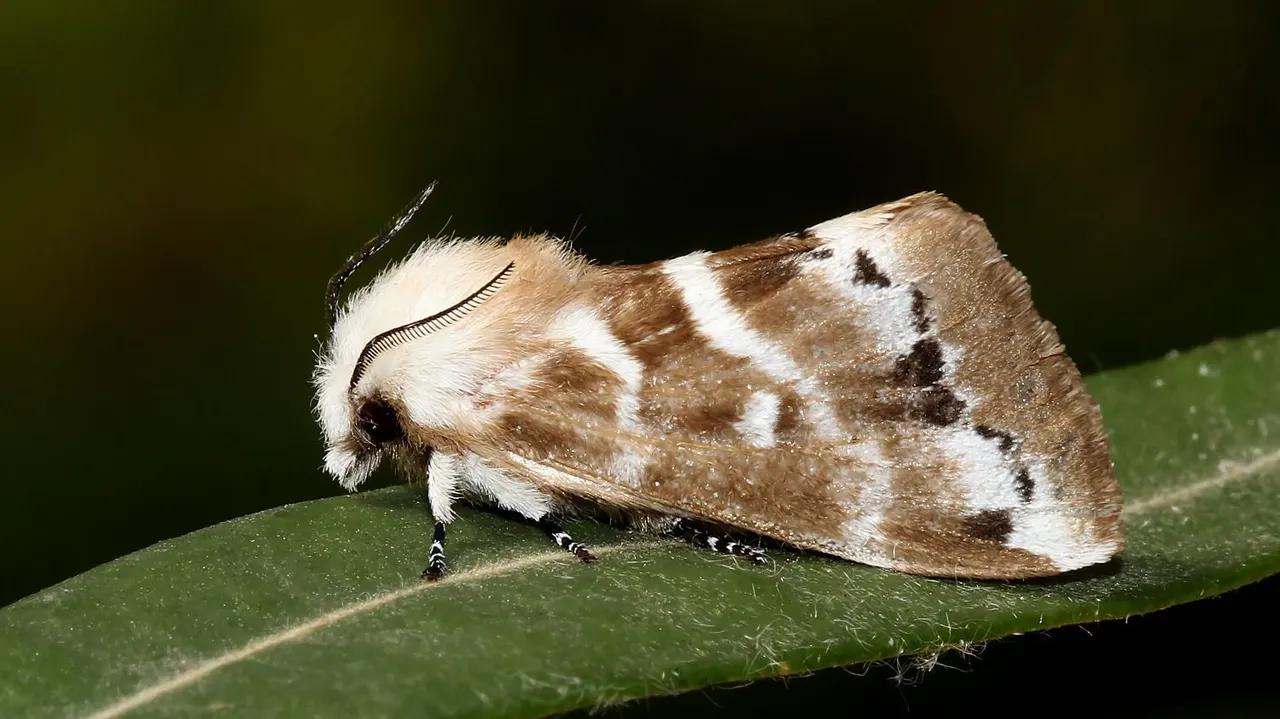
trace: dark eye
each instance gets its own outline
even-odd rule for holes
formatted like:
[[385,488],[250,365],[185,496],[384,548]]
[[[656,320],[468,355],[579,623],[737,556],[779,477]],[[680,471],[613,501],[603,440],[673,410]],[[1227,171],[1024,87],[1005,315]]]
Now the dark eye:
[[378,399],[365,400],[360,406],[357,415],[357,423],[359,428],[376,446],[401,439],[403,435],[397,412],[392,406]]

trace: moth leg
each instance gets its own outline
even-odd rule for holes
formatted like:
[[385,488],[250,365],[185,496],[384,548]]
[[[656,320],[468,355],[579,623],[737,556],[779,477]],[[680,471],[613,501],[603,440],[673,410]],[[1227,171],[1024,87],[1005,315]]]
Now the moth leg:
[[544,521],[539,524],[560,548],[574,555],[583,563],[590,563],[596,560],[585,545],[575,541],[565,530],[555,523]]
[[766,554],[759,549],[728,538],[723,537],[684,518],[677,518],[665,529],[669,534],[686,540],[697,546],[706,548],[715,552],[745,557],[757,564],[765,564],[768,559]]
[[444,522],[436,521],[434,529],[433,540],[427,565],[421,574],[424,580],[436,580],[443,576],[446,566],[444,547],[444,543],[446,532]]
[[456,455],[434,450],[431,455],[428,465],[428,500],[432,514],[436,520],[428,562],[422,573],[423,580],[435,580],[443,576],[446,569],[444,542],[446,533],[445,525],[456,517],[451,507],[458,494],[459,474]]
[[552,509],[552,499],[532,484],[510,476],[504,472],[491,466],[478,456],[467,456],[461,462],[461,481],[469,493],[488,500],[505,510],[512,511],[529,520],[537,522],[543,519]]
[[594,562],[595,558],[584,544],[575,541],[562,527],[544,519],[552,511],[553,499],[530,483],[520,480],[492,467],[478,456],[468,456],[461,462],[464,467],[463,480],[468,491],[490,500],[503,509],[515,512],[526,519],[537,523],[558,546],[575,556],[584,563]]

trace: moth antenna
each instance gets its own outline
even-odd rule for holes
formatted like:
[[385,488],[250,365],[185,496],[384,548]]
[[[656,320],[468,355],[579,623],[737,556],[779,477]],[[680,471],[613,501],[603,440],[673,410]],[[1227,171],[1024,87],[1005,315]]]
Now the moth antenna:
[[382,231],[363,245],[360,250],[348,258],[344,265],[329,281],[327,291],[327,302],[328,324],[331,330],[336,323],[341,292],[347,280],[362,264],[388,244],[412,218],[436,188],[434,180],[406,207],[386,225]]
[[515,263],[510,261],[505,268],[479,289],[453,306],[422,319],[388,330],[377,335],[368,342],[361,351],[350,380],[349,391],[354,389],[370,363],[382,353],[403,343],[422,338],[457,321],[473,310],[498,291],[510,276]]

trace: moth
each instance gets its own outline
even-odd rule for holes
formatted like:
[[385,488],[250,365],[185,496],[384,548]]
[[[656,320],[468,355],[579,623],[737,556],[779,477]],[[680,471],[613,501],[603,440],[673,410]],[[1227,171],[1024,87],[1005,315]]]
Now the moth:
[[1024,277],[1003,258],[982,220],[935,193],[919,194],[740,247],[633,266],[593,264],[553,236],[427,241],[341,302],[345,280],[401,230],[430,194],[431,186],[335,274],[327,289],[331,337],[320,353],[314,377],[317,415],[327,444],[325,468],[352,491],[387,457],[411,477],[423,478],[436,530],[424,578],[445,572],[445,530],[460,499],[495,505],[542,525],[555,542],[587,563],[595,557],[556,522],[581,511],[623,518],[646,530],[676,534],[715,551],[764,562],[762,549],[731,536],[763,538],[857,562],[920,575],[961,578],[1022,578],[1052,575],[1107,561],[1123,548],[1122,505],[1099,412],[1050,324],[1037,315]]

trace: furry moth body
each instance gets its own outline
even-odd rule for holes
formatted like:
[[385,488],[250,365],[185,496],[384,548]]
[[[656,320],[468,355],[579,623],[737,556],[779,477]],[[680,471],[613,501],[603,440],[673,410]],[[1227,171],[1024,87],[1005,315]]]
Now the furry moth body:
[[[487,502],[544,523],[582,506],[604,509],[650,527],[686,530],[688,521],[747,532],[861,563],[935,577],[1016,578],[1051,575],[1106,561],[1123,548],[1120,496],[1099,414],[1051,325],[1037,316],[1024,277],[1003,259],[982,221],[936,194],[920,194],[746,246],[637,266],[595,266],[551,237],[427,242],[338,307],[337,295],[352,268],[392,237],[430,190],[330,283],[332,334],[315,371],[318,416],[327,442],[326,467],[347,490],[360,484],[384,456],[393,458],[410,475],[426,476],[430,508],[439,524],[431,558],[443,569],[443,532],[460,497]],[[701,544],[760,560],[756,550],[703,533]],[[551,537],[585,560],[591,556],[554,524]]]

